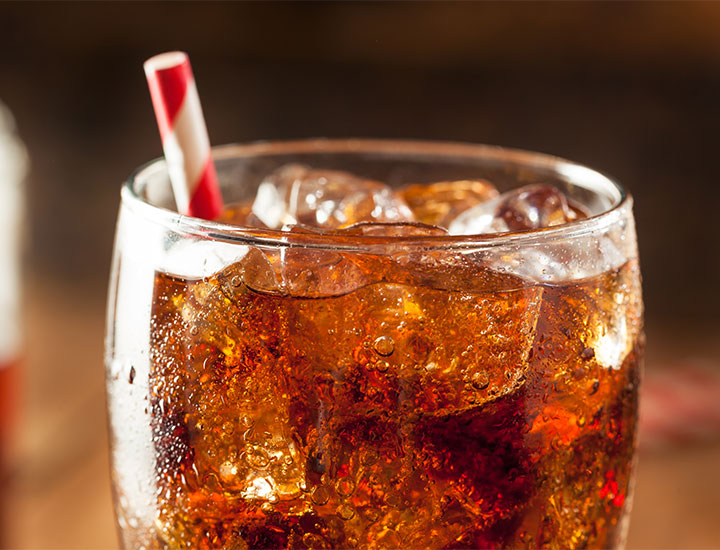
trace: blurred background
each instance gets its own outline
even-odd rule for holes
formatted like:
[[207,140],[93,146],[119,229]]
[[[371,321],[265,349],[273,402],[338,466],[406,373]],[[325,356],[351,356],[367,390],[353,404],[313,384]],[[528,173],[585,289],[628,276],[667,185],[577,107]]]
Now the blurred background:
[[9,395],[16,396],[13,444],[7,444],[3,544],[20,548],[116,548],[109,482],[102,354],[105,299],[120,183],[136,166],[162,153],[142,66],[144,59],[163,50],[182,49],[190,53],[213,144],[320,136],[410,138],[488,143],[551,153],[590,165],[619,179],[635,197],[647,316],[647,400],[629,548],[720,548],[720,382],[720,274],[720,184],[717,180],[720,138],[720,3],[423,3],[4,3],[0,4],[0,99],[12,112],[29,155],[21,309],[24,343],[10,392],[0,395],[0,412],[7,417]]

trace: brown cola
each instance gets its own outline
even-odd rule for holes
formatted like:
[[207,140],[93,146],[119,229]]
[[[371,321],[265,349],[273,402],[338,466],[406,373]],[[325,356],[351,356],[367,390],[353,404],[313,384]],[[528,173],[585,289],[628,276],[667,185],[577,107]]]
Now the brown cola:
[[501,272],[481,259],[446,250],[385,254],[289,249],[282,252],[251,247],[240,261],[205,279],[192,280],[157,272],[152,307],[148,415],[152,428],[157,486],[157,515],[152,536],[154,548],[232,549],[403,548],[608,548],[622,544],[623,522],[630,498],[637,414],[638,363],[642,355],[641,306],[638,265],[634,259],[597,276],[542,284]]

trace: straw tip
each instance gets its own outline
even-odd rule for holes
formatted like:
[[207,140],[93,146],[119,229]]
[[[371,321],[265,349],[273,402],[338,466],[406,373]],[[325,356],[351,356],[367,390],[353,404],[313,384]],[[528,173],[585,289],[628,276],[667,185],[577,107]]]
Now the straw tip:
[[189,63],[189,59],[187,53],[180,51],[171,51],[155,55],[146,60],[143,65],[146,74],[150,74],[159,71],[177,67],[185,63]]

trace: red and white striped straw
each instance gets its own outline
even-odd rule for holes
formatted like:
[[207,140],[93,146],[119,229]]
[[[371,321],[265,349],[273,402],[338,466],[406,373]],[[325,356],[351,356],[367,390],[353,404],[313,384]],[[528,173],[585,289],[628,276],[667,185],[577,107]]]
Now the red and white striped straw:
[[186,53],[177,51],[164,53],[152,57],[143,63],[157,120],[169,173],[179,213],[211,220],[221,213],[223,205],[214,164],[212,160],[209,139],[190,63]]

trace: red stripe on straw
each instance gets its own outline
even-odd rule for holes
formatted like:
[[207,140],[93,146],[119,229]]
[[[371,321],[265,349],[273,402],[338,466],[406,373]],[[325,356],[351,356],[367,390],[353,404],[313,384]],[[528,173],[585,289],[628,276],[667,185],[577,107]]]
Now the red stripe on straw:
[[190,200],[187,213],[191,216],[207,219],[214,219],[223,211],[223,203],[217,182],[216,170],[211,158],[209,158],[206,164],[201,177]]
[[148,84],[162,140],[172,131],[175,119],[181,107],[187,92],[188,84],[193,78],[192,70],[188,59],[184,58],[178,65],[171,67],[156,70],[147,74]]

